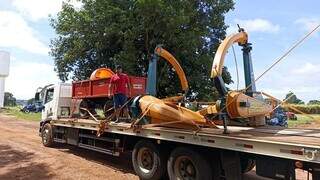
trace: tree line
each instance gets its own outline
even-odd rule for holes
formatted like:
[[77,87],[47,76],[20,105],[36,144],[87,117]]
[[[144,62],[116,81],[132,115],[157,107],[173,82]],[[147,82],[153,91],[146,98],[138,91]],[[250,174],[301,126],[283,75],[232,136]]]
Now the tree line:
[[[199,0],[195,1],[177,0],[80,0],[83,4],[82,8],[77,9],[67,2],[64,3],[62,9],[56,17],[51,18],[50,22],[57,35],[51,42],[51,55],[54,59],[55,69],[61,81],[87,79],[94,70],[101,67],[113,68],[117,65],[122,65],[127,74],[139,76],[146,76],[148,63],[156,46],[160,44],[177,58],[185,72],[190,85],[188,96],[191,99],[208,101],[215,100],[218,96],[213,83],[209,76],[213,58],[221,40],[225,38],[227,26],[225,22],[225,14],[234,8],[234,2],[230,0]],[[157,85],[159,98],[177,94],[179,85],[179,81],[174,71],[163,61],[159,61],[158,68],[158,81]],[[290,91],[286,96],[287,102],[293,104],[303,104],[305,103]],[[234,83],[226,66],[223,71],[223,78],[226,84]],[[318,100],[312,100],[307,104],[320,104]]]
[[[305,102],[298,98],[294,93],[290,91],[291,92],[287,93],[285,98],[284,101],[290,104],[305,104]],[[308,100],[310,101],[306,104],[309,105],[320,105],[320,100]]]
[[[82,0],[83,8],[77,9],[68,3],[64,3],[61,12],[55,17],[51,19],[51,25],[58,36],[51,41],[51,53],[55,63],[55,70],[62,81],[70,79],[77,80],[87,79],[94,70],[100,67],[114,68],[116,64],[122,66],[127,74],[139,76],[146,76],[148,64],[156,46],[160,44],[178,59],[187,76],[190,87],[188,97],[203,100],[210,100],[216,97],[213,81],[209,77],[212,63],[215,52],[221,40],[225,38],[227,26],[225,22],[225,14],[233,8],[234,4],[233,0],[199,0],[195,1],[177,0]],[[164,97],[177,94],[179,85],[179,81],[173,69],[163,61],[159,61],[158,68],[158,97]],[[225,67],[223,77],[227,84],[233,83],[230,74]]]

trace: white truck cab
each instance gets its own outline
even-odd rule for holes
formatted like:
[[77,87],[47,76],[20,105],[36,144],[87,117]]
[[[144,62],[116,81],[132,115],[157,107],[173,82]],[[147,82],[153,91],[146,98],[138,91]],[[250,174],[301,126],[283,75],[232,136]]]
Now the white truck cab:
[[72,93],[72,88],[71,84],[65,83],[57,83],[59,84],[54,84],[48,85],[43,88],[41,88],[41,91],[36,93],[36,99],[42,101],[44,108],[42,111],[42,118],[41,116],[42,121],[50,120],[59,118],[60,117],[68,117],[70,114],[71,101]]

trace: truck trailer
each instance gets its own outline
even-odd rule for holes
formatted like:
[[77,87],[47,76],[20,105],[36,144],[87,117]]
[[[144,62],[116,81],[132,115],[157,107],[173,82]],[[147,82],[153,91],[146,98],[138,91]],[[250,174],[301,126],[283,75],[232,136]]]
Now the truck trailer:
[[[320,180],[320,129],[291,129],[265,125],[263,122],[264,114],[269,111],[269,106],[265,104],[261,96],[256,92],[250,54],[251,44],[247,42],[247,35],[242,29],[238,34],[226,38],[217,51],[212,73],[215,84],[221,97],[215,105],[210,105],[206,108],[195,112],[183,107],[183,103],[175,102],[168,102],[154,97],[156,76],[155,72],[157,57],[150,61],[147,80],[138,78],[138,82],[143,84],[135,86],[146,88],[130,99],[129,107],[131,112],[131,118],[124,120],[115,120],[111,118],[100,119],[88,108],[81,106],[81,102],[89,96],[90,101],[100,104],[101,100],[90,99],[96,96],[91,91],[99,86],[106,87],[102,82],[109,82],[105,80],[99,80],[93,79],[84,83],[76,82],[71,84],[65,83],[46,86],[40,93],[45,107],[43,111],[39,131],[44,146],[52,146],[56,143],[65,143],[115,156],[120,156],[127,152],[131,152],[132,163],[135,172],[141,179],[148,180],[168,179],[173,180],[217,180],[221,179],[234,180],[241,180],[243,174],[249,172],[255,167],[257,175],[274,179],[282,179],[291,180],[296,179],[295,170],[300,169],[307,171],[311,174],[313,180]],[[246,86],[250,86],[244,93],[238,92],[228,92],[221,77],[224,56],[227,48],[235,42],[242,46],[245,64]],[[169,59],[178,70],[183,90],[187,90],[188,86],[180,66],[174,58],[163,49],[156,48],[156,54]],[[80,99],[77,89],[83,91],[85,87],[89,88],[85,92],[89,95]],[[249,125],[245,126],[235,125],[235,122],[245,121]],[[80,110],[88,112],[89,116],[77,115]],[[181,118],[179,122],[174,120]],[[98,90],[104,93],[108,90],[104,91]]]
[[[130,127],[132,123],[120,122],[110,122],[100,137],[96,136],[100,123],[90,119],[69,118],[68,111],[66,102],[71,102],[71,84],[61,84],[49,86],[45,93],[47,98],[53,90],[53,99],[49,102],[45,103],[46,110],[51,109],[52,118],[47,118],[40,123],[40,128],[39,132],[44,146],[52,146],[54,142],[65,143],[100,152],[115,156],[119,156],[128,151],[132,151],[132,161],[135,172],[142,179],[159,179],[164,176],[168,170],[169,177],[176,177],[173,179],[186,179],[192,177],[191,179],[219,179],[224,176],[227,179],[241,179],[243,173],[249,172],[255,165],[257,174],[261,176],[277,179],[295,179],[295,169],[302,169],[311,173],[314,180],[320,179],[320,130],[314,129],[286,129],[274,127],[243,127],[229,126],[227,134],[223,133],[223,129],[202,128],[199,132],[177,128],[159,127],[147,127],[139,129],[134,129]],[[55,104],[49,108],[48,103]]]

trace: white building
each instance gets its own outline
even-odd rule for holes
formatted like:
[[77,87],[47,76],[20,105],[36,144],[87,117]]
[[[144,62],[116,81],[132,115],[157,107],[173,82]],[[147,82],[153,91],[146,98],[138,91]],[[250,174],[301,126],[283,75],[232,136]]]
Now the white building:
[[4,106],[4,97],[5,83],[5,79],[9,74],[10,56],[9,52],[4,51],[0,51],[0,108]]

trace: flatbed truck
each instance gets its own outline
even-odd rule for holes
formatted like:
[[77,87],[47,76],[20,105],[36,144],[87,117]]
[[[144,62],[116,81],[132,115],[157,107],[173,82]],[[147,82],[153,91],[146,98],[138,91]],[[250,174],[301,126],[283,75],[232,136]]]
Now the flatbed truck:
[[320,129],[290,129],[266,126],[262,127],[246,127],[228,126],[228,132],[224,133],[223,128],[202,128],[197,131],[170,127],[144,126],[140,128],[132,128],[130,122],[121,121],[117,122],[113,121],[108,123],[101,137],[96,135],[100,127],[100,122],[92,119],[70,118],[71,100],[71,84],[60,83],[60,84],[47,86],[43,91],[43,100],[45,108],[42,113],[42,119],[40,123],[39,134],[42,138],[43,146],[51,146],[55,143],[65,143],[115,156],[120,156],[127,151],[132,152],[132,162],[135,173],[142,179],[177,179],[216,180],[220,179],[235,180],[242,179],[242,175],[255,167],[257,175],[274,179],[295,179],[295,169],[301,169],[309,172],[313,180],[320,180]]

